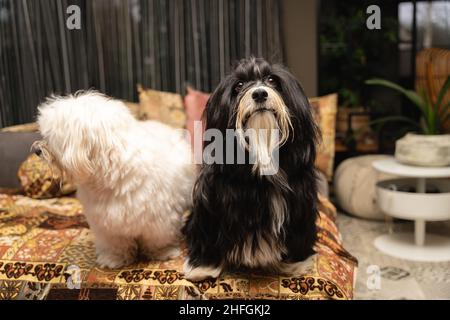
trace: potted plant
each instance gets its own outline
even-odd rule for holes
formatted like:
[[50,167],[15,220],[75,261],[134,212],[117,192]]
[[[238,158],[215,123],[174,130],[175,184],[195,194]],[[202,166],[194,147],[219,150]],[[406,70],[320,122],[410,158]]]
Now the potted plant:
[[[392,62],[397,51],[396,46],[397,42],[398,24],[397,5],[383,5],[383,29],[376,32],[369,32],[360,26],[365,24],[367,19],[366,8],[373,3],[369,0],[361,0],[356,3],[345,1],[324,0],[319,2],[322,10],[326,11],[327,15],[320,15],[318,24],[319,64],[319,72],[320,80],[318,84],[318,89],[320,96],[334,91],[339,94],[339,104],[336,122],[336,138],[346,146],[351,148],[352,144],[359,143],[366,144],[367,137],[371,135],[370,124],[370,116],[368,104],[372,97],[367,94],[363,81],[372,76],[387,77],[398,70],[396,64]],[[386,68],[379,68],[379,62],[384,64]]]
[[444,98],[447,92],[450,88],[450,77],[449,75],[435,98],[423,91],[418,92],[406,89],[392,82],[381,79],[371,79],[366,81],[366,84],[373,85],[381,85],[395,90],[401,93],[409,99],[415,107],[417,107],[421,114],[419,122],[409,118],[401,116],[392,116],[377,120],[380,121],[404,121],[414,125],[418,129],[418,133],[407,133],[406,136],[396,141],[396,145],[395,156],[398,161],[405,164],[420,166],[445,166],[450,165],[450,134],[445,134],[444,130],[446,122],[450,120],[450,102],[444,102]]

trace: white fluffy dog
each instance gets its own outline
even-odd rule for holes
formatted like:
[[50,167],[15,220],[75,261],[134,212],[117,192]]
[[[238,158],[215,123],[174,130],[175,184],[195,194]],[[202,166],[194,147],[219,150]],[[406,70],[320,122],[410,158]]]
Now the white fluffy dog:
[[161,260],[172,258],[178,255],[183,213],[191,204],[191,193],[195,177],[195,168],[191,162],[191,151],[181,132],[160,123],[152,121],[142,122],[135,120],[124,103],[95,92],[84,92],[72,96],[51,98],[39,106],[38,123],[43,139],[34,144],[35,151],[73,179],[78,188],[78,197],[83,205],[86,217],[95,238],[98,264],[103,267],[116,268],[133,263],[139,252],[152,259]]

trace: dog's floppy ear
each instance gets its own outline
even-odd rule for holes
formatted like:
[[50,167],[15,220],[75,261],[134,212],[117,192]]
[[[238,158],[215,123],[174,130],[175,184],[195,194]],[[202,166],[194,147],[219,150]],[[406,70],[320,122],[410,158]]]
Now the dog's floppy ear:
[[320,130],[314,119],[309,101],[302,87],[296,78],[286,69],[280,66],[274,66],[274,73],[280,80],[281,91],[286,105],[290,109],[292,124],[294,128],[294,136],[297,142],[298,140],[297,146],[302,149],[300,153],[301,157],[299,160],[301,165],[308,166],[313,166],[316,156],[316,150],[317,146],[320,141]]
[[91,159],[92,146],[89,142],[88,135],[95,135],[95,132],[90,132],[82,120],[75,119],[76,115],[72,113],[73,119],[67,119],[72,114],[60,106],[62,102],[59,98],[49,99],[49,100],[38,107],[38,121],[39,129],[46,142],[47,148],[59,167],[70,175],[77,178],[81,178],[91,174],[94,171]]
[[92,159],[93,147],[91,143],[89,142],[91,138],[87,135],[95,135],[96,132],[87,130],[87,128],[80,126],[79,127],[75,126],[75,128],[71,128],[67,133],[63,139],[63,152],[61,156],[61,163],[65,170],[71,175],[80,179],[89,176],[94,173],[94,164]]
[[212,129],[210,128],[219,129],[223,134],[228,126],[229,116],[232,112],[232,92],[234,85],[234,78],[231,74],[221,81],[209,98],[205,109],[203,115],[204,120],[206,120],[206,124],[205,129]]

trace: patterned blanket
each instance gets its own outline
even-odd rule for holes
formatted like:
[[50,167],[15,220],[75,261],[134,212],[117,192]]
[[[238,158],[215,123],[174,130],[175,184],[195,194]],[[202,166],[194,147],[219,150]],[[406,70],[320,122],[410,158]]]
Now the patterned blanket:
[[120,270],[101,269],[96,266],[93,238],[82,211],[82,207],[78,200],[68,197],[45,200],[35,200],[23,196],[0,194],[0,299],[98,299],[117,300],[148,299],[152,300],[171,299],[352,299],[357,261],[342,246],[340,235],[335,224],[336,210],[327,199],[321,198],[318,241],[315,248],[317,253],[311,261],[306,273],[293,277],[257,273],[225,274],[219,278],[194,283],[184,279],[180,272],[184,257],[164,262],[153,261],[140,263]]

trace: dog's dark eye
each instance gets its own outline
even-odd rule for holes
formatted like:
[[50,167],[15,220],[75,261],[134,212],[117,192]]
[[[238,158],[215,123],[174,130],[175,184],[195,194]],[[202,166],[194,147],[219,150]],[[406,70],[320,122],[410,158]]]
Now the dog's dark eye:
[[273,76],[269,76],[266,81],[267,81],[267,83],[271,86],[276,87],[278,84],[277,79]]
[[243,81],[238,81],[235,86],[234,89],[237,92],[241,91],[242,87],[243,89],[244,83]]

